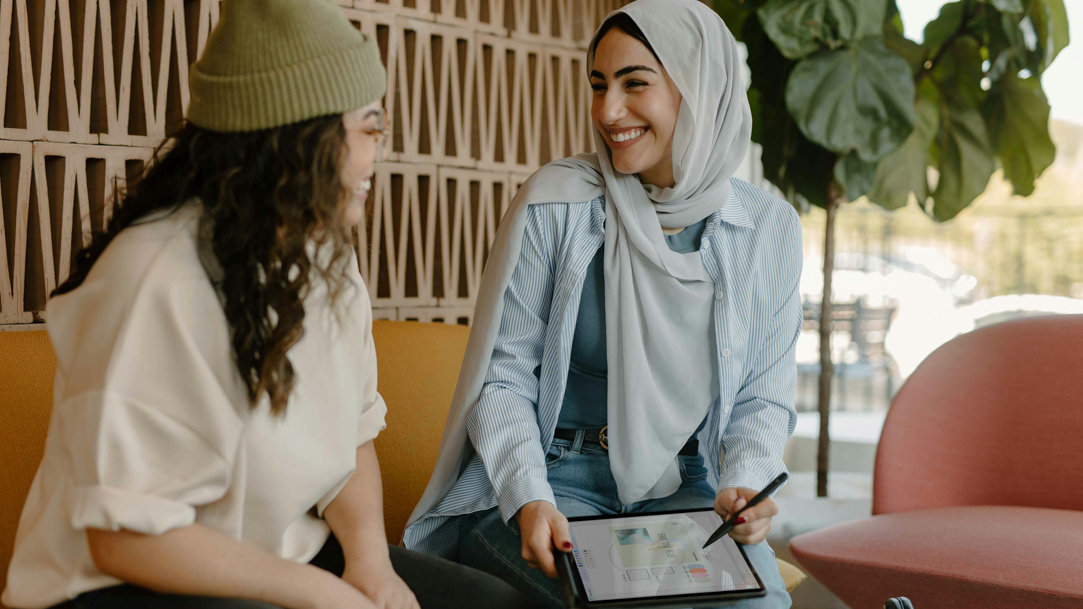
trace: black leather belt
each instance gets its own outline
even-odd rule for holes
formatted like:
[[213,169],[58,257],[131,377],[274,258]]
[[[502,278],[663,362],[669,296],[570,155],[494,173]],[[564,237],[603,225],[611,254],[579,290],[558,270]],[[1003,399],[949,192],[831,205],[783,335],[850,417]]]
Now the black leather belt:
[[[584,433],[584,443],[600,445],[604,449],[608,450],[608,428],[604,427],[600,429],[588,429],[582,430]],[[698,454],[698,440],[693,437],[689,439],[677,454],[687,456],[694,456]],[[556,428],[553,438],[570,441],[574,441],[579,430],[567,428]]]

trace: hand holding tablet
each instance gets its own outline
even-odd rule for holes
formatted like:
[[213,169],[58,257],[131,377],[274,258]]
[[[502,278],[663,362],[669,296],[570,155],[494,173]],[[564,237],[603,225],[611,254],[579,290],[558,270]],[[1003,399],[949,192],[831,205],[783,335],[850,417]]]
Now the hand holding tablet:
[[554,548],[566,552],[572,551],[572,545],[567,520],[556,507],[547,501],[539,501],[527,502],[516,515],[516,520],[519,525],[522,543],[522,555],[529,567],[539,569],[550,578],[557,578]]

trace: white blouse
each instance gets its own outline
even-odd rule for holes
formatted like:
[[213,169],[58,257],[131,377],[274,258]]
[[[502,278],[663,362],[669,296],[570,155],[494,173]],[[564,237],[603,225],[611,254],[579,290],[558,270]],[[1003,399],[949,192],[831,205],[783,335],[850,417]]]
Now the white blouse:
[[197,253],[198,205],[190,204],[169,215],[127,228],[114,239],[78,289],[48,301],[47,326],[57,358],[53,411],[44,454],[22,514],[2,603],[19,608],[47,607],[85,592],[121,583],[95,569],[84,531],[87,527],[155,534],[199,522],[282,558],[304,562],[314,557],[328,536],[328,525],[319,517],[355,469],[355,448],[372,440],[384,427],[386,407],[378,392],[369,295],[354,264],[347,264],[351,281],[332,312],[322,283],[315,279],[305,304],[304,336],[288,353],[295,372],[295,386],[284,416],[272,417],[265,394],[253,411],[232,356],[227,320]]

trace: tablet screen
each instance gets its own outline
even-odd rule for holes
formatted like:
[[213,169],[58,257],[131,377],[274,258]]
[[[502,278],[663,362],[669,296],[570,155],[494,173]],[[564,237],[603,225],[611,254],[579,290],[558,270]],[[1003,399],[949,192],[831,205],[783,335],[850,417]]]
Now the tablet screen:
[[733,592],[755,592],[763,588],[739,546],[727,535],[705,549],[701,548],[708,537],[723,521],[713,510],[706,510],[613,517],[570,519],[570,529],[573,542],[572,558],[587,600],[593,602]]

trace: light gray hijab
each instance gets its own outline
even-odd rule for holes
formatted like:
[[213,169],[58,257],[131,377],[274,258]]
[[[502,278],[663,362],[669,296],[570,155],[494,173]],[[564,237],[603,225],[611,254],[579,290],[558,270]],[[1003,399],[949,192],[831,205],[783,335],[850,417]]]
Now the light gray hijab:
[[621,8],[640,28],[682,96],[672,145],[675,185],[667,189],[642,184],[637,177],[614,171],[601,134],[593,133],[606,189],[606,227],[604,259],[607,333],[609,456],[620,499],[625,504],[670,494],[681,485],[675,456],[703,419],[718,393],[717,365],[712,334],[715,286],[707,274],[701,253],[679,254],[668,249],[661,228],[681,228],[701,220],[722,206],[730,192],[729,180],[744,159],[750,143],[751,118],[741,74],[741,59],[736,43],[716,13],[697,0],[639,0]]
[[447,494],[472,451],[465,433],[465,417],[479,398],[502,316],[503,296],[518,260],[530,204],[556,201],[585,202],[605,194],[606,208],[604,259],[608,374],[609,459],[622,504],[672,494],[681,483],[675,456],[702,421],[718,393],[717,365],[712,336],[715,289],[699,252],[683,254],[670,251],[660,228],[680,228],[696,223],[720,208],[731,194],[729,180],[741,164],[750,146],[751,116],[741,75],[741,58],[735,40],[712,9],[695,0],[637,0],[611,13],[626,12],[641,29],[682,96],[672,147],[675,185],[666,189],[642,184],[637,176],[614,171],[604,139],[595,131],[595,153],[553,162],[537,172],[518,192],[495,240],[481,286],[472,331],[433,477],[411,519],[411,524],[430,510]]

